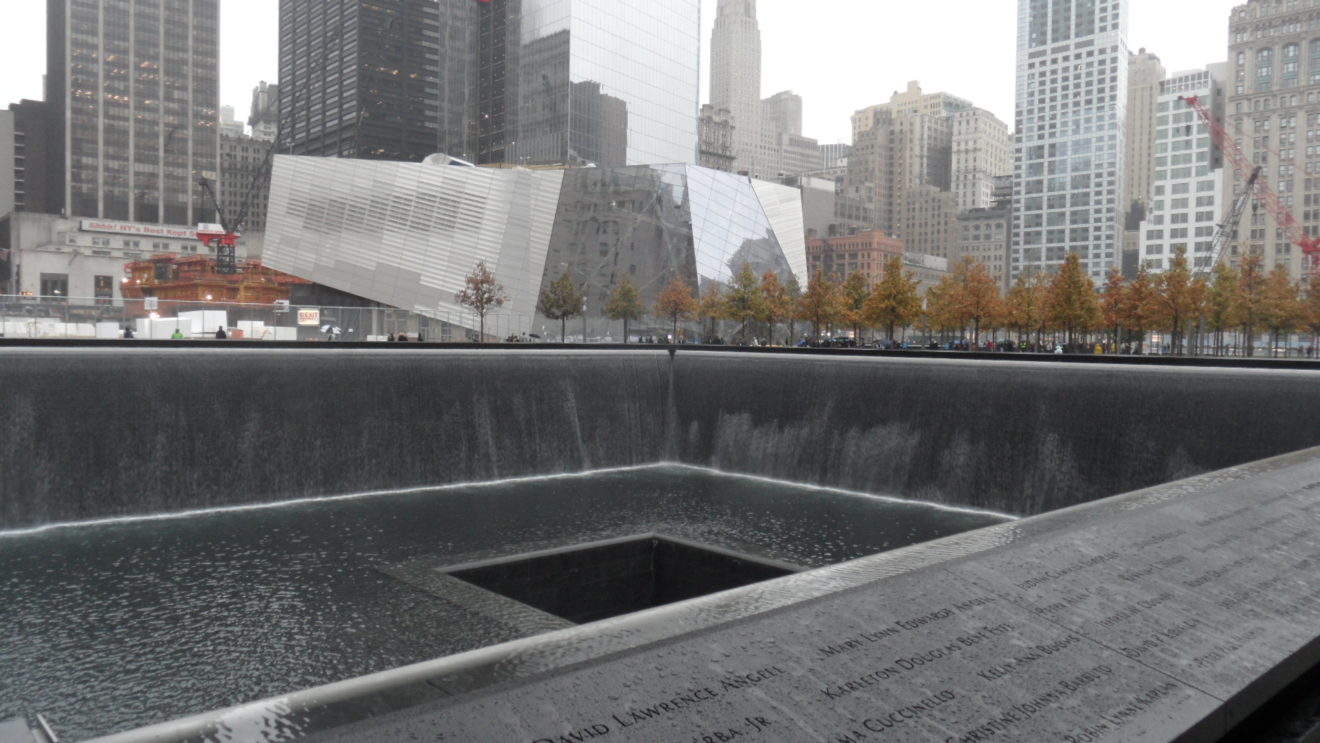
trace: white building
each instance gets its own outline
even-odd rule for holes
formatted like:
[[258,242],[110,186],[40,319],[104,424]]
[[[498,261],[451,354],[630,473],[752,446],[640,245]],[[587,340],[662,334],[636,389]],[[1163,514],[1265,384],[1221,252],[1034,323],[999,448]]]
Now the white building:
[[1007,125],[988,111],[977,107],[953,113],[952,152],[952,186],[959,212],[989,208],[994,202],[995,177],[1010,175],[1013,171],[1013,143]]
[[1224,216],[1222,158],[1211,141],[1207,126],[1191,108],[1178,98],[1197,95],[1211,110],[1222,114],[1227,64],[1222,62],[1203,69],[1172,74],[1162,83],[1157,104],[1154,155],[1155,167],[1148,218],[1142,221],[1140,232],[1140,262],[1154,273],[1167,269],[1178,251],[1185,251],[1193,271],[1208,272],[1212,267],[1211,247],[1217,224]]
[[[11,254],[12,275],[2,293],[33,298],[37,301],[66,302],[71,305],[113,304],[122,300],[121,288],[126,264],[162,254],[193,255],[215,255],[197,239],[195,230],[188,226],[125,222],[25,212],[15,212],[0,221],[0,228],[7,231]],[[241,238],[236,252],[239,260],[260,255],[261,236],[255,233]]]
[[1019,0],[1017,62],[1012,276],[1057,270],[1069,252],[1079,253],[1085,272],[1098,283],[1121,256],[1125,138],[1129,54],[1126,46],[1127,0]]
[[727,108],[733,116],[733,129],[734,172],[754,173],[756,169],[757,153],[762,145],[761,84],[761,41],[756,15],[756,0],[719,0],[711,43],[710,103],[715,109]]

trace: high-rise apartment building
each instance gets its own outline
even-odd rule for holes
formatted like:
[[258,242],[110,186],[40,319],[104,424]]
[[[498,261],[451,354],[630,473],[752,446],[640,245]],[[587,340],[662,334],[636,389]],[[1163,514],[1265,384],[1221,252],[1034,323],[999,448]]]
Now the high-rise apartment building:
[[733,146],[735,157],[735,172],[753,173],[756,169],[757,152],[761,145],[761,44],[756,12],[756,0],[718,0],[711,43],[710,82],[710,103],[717,108],[726,108],[731,112],[734,127]]
[[1128,81],[1128,102],[1124,129],[1126,145],[1123,207],[1131,216],[1127,221],[1144,218],[1150,198],[1155,168],[1155,153],[1156,107],[1161,94],[1161,84],[1165,80],[1166,72],[1158,56],[1148,52],[1144,48],[1129,56]]
[[501,0],[437,3],[432,0],[382,0],[368,4],[349,0],[281,0],[281,61],[280,120],[289,128],[294,152],[417,161],[437,151],[485,165],[694,163],[697,156],[699,29],[698,0],[675,0],[611,2],[604,0]]
[[1127,0],[1018,0],[1018,22],[1012,275],[1056,271],[1070,251],[1079,254],[1084,271],[1097,283],[1120,260],[1124,188],[1124,169],[1128,52],[1126,46]]
[[213,221],[214,212],[197,182],[199,178],[216,179],[218,163],[218,56],[219,0],[163,0],[148,3],[125,0],[47,0],[47,98],[53,147],[50,175],[61,208],[73,216],[181,225]]
[[854,140],[872,126],[878,113],[901,114],[919,113],[937,117],[945,117],[973,107],[972,103],[966,99],[941,92],[927,94],[922,91],[919,81],[909,81],[904,92],[894,91],[888,103],[878,104],[855,112],[851,118]]
[[963,198],[971,205],[990,202],[994,176],[1010,170],[1007,126],[987,111],[975,108],[969,100],[943,93],[924,94],[915,80],[901,93],[895,93],[889,102],[858,111],[853,116],[854,141],[847,163],[845,185],[855,193],[867,192],[873,200],[874,227],[902,239],[910,252],[947,258],[956,247],[956,216]]
[[1212,247],[1217,225],[1223,218],[1223,197],[1222,156],[1210,139],[1208,128],[1194,111],[1181,100],[1185,96],[1196,96],[1216,115],[1222,117],[1224,101],[1223,90],[1227,65],[1220,63],[1203,69],[1172,74],[1161,85],[1156,107],[1156,124],[1152,136],[1155,142],[1154,176],[1147,217],[1140,225],[1139,262],[1154,273],[1170,268],[1173,257],[1182,251],[1194,271],[1207,272],[1211,269]]
[[[1253,164],[1262,166],[1262,174],[1309,236],[1320,235],[1320,108],[1320,36],[1314,3],[1251,0],[1233,8],[1230,23],[1229,63],[1225,112],[1226,127]],[[1303,255],[1264,208],[1245,214],[1226,260],[1235,261],[1249,252],[1263,255],[1266,269],[1285,264],[1295,278],[1303,274]],[[1235,199],[1245,186],[1242,176],[1226,167],[1225,202]]]
[[854,141],[847,169],[846,185],[858,190],[866,184],[872,187],[874,227],[903,240],[909,251],[930,255],[947,256],[956,212],[955,200],[950,192],[952,159],[952,123],[950,117],[912,111],[898,114],[885,109],[872,112],[873,125]]
[[996,178],[1012,174],[1013,154],[1012,137],[1005,123],[988,111],[978,108],[970,108],[952,114],[952,189],[955,194],[958,211],[989,208],[993,204]]

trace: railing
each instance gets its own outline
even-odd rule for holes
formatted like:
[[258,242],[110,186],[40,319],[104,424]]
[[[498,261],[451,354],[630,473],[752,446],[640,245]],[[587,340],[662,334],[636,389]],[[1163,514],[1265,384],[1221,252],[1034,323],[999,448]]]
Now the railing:
[[[402,333],[410,340],[457,342],[477,340],[479,323],[475,314],[438,311],[430,314],[390,308],[281,304],[247,304],[200,301],[173,301],[154,298],[138,299],[84,298],[57,296],[0,295],[0,337],[12,339],[165,339],[181,337],[191,339],[215,338],[222,327],[228,339],[299,341],[383,341]],[[487,342],[531,333],[531,316],[510,313],[490,313],[484,322]]]

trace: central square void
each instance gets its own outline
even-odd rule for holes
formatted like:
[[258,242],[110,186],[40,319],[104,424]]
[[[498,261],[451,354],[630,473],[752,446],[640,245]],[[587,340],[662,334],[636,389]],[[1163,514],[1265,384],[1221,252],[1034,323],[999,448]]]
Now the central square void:
[[797,572],[802,568],[672,537],[646,534],[506,557],[440,569],[442,573],[578,624],[648,609]]

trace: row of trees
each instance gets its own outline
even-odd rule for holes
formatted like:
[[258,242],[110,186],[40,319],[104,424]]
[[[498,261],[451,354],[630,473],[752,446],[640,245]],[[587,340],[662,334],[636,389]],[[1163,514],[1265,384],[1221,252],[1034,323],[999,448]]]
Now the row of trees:
[[1193,275],[1184,252],[1177,253],[1167,271],[1153,275],[1143,269],[1129,282],[1114,268],[1098,289],[1083,272],[1077,254],[1070,254],[1058,274],[1019,279],[1004,297],[981,265],[966,260],[927,294],[925,320],[932,329],[955,333],[970,327],[973,343],[979,342],[979,331],[986,327],[1008,330],[1021,338],[1034,336],[1037,344],[1046,332],[1057,333],[1069,344],[1104,342],[1114,350],[1125,346],[1140,353],[1149,332],[1165,334],[1169,353],[1201,352],[1207,348],[1224,354],[1228,334],[1239,332],[1246,355],[1254,354],[1254,338],[1268,332],[1273,349],[1285,335],[1297,332],[1320,334],[1320,281],[1313,277],[1305,287],[1291,280],[1285,265],[1265,272],[1262,255],[1245,256],[1237,269],[1219,263],[1209,277]]
[[[1170,352],[1227,351],[1227,335],[1240,332],[1246,355],[1252,355],[1255,337],[1268,332],[1272,349],[1288,334],[1299,332],[1320,336],[1320,277],[1312,277],[1305,287],[1291,280],[1284,265],[1265,272],[1262,255],[1247,255],[1236,269],[1222,263],[1207,277],[1193,275],[1183,252],[1174,256],[1169,271],[1153,275],[1142,269],[1133,280],[1125,280],[1115,268],[1098,289],[1082,270],[1079,257],[1070,253],[1058,273],[1020,278],[1005,294],[983,264],[964,257],[949,274],[922,296],[918,284],[896,255],[887,260],[882,279],[872,286],[860,271],[845,277],[814,276],[804,292],[793,278],[784,283],[774,271],[758,275],[744,263],[727,287],[710,286],[698,301],[688,283],[677,278],[664,287],[650,314],[667,323],[676,337],[680,321],[700,320],[703,335],[716,336],[721,319],[736,324],[735,340],[793,341],[798,321],[809,324],[814,338],[848,331],[859,340],[867,329],[879,329],[887,341],[896,342],[911,328],[921,328],[928,338],[938,335],[980,346],[983,338],[1012,337],[1041,346],[1047,336],[1073,346],[1101,341],[1116,350],[1124,346],[1141,353],[1148,333],[1165,333]],[[566,272],[541,293],[536,309],[550,320],[561,320],[561,340],[565,335],[565,321],[583,312],[585,296]],[[456,299],[481,316],[483,328],[486,311],[504,304],[503,290],[481,263]],[[625,276],[616,286],[602,312],[607,318],[623,322],[626,341],[630,326],[649,315],[636,286]],[[775,337],[781,326],[787,335]]]

